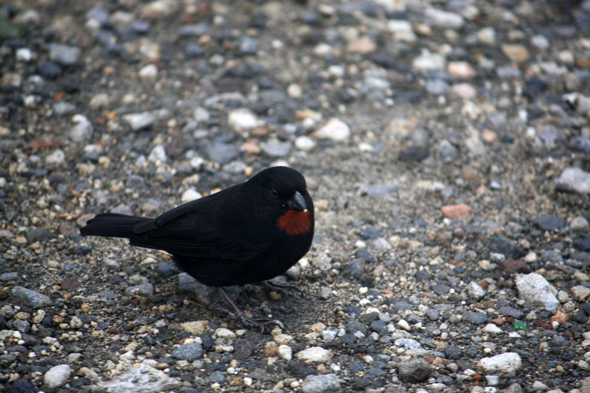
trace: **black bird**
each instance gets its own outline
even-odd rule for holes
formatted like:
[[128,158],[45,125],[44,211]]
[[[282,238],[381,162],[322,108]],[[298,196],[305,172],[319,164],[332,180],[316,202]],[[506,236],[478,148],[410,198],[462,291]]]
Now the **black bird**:
[[241,320],[248,325],[257,325],[261,321],[247,318],[229,298],[222,287],[241,284],[264,282],[284,273],[309,251],[314,231],[314,209],[313,202],[307,190],[305,179],[298,171],[285,167],[273,167],[261,171],[246,182],[174,208],[155,218],[139,217],[112,213],[100,214],[88,221],[87,225],[80,230],[83,236],[95,236],[128,238],[133,246],[164,250],[172,255],[178,267],[205,285],[216,287]]

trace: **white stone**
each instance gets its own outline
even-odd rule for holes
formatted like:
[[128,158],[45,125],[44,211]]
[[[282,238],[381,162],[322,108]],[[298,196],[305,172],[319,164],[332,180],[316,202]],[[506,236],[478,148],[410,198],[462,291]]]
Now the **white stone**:
[[156,78],[158,74],[158,70],[155,64],[148,64],[139,71],[139,76],[143,79],[154,79]]
[[167,157],[164,145],[155,145],[148,157],[148,160],[152,162],[162,162],[166,161]]
[[244,108],[232,110],[228,115],[228,124],[230,128],[236,132],[241,133],[248,130],[252,129],[260,125],[260,121],[256,115],[251,111]]
[[458,14],[437,9],[433,8],[428,8],[425,12],[425,16],[429,18],[435,26],[443,28],[459,29],[463,26],[464,20],[462,16]]
[[491,324],[487,324],[483,329],[483,331],[487,333],[498,334],[503,332],[504,331],[497,326],[497,325],[490,323]]
[[478,31],[476,34],[477,39],[481,42],[490,45],[494,45],[496,42],[496,34],[495,30],[491,27],[485,27]]
[[183,193],[181,197],[181,203],[185,203],[201,198],[202,196],[198,191],[193,188],[190,188],[183,192]]
[[417,56],[412,62],[412,66],[418,71],[443,70],[445,67],[446,61],[443,55],[439,54],[433,54],[426,50],[424,50],[421,55]]
[[280,358],[288,361],[292,360],[292,349],[290,346],[286,345],[280,345],[278,348],[277,353]]
[[313,149],[316,145],[316,142],[312,139],[306,136],[300,136],[295,139],[295,147],[299,150],[305,151],[309,151]]
[[44,383],[48,388],[53,389],[61,386],[65,384],[69,378],[72,370],[69,365],[61,365],[55,366],[48,370],[44,377]]
[[233,341],[237,338],[236,334],[232,331],[226,328],[219,328],[215,330],[216,337],[225,339]]
[[296,356],[298,360],[306,361],[308,360],[314,362],[325,363],[330,361],[332,355],[330,351],[320,347],[312,347],[298,352]]
[[60,149],[56,149],[56,150],[49,154],[45,159],[46,164],[51,165],[62,165],[65,161],[65,153]]
[[476,364],[479,371],[488,375],[496,375],[508,377],[512,377],[516,375],[516,373],[522,366],[522,362],[520,357],[517,353],[510,352],[482,359]]
[[590,288],[585,287],[580,285],[571,288],[571,292],[573,297],[576,301],[581,302],[585,301],[590,295]]
[[467,289],[468,294],[472,297],[472,298],[479,299],[483,298],[485,296],[486,292],[477,282],[473,281],[472,281],[468,284]]
[[547,311],[555,312],[560,302],[556,297],[557,291],[544,277],[536,273],[531,273],[526,275],[517,275],[515,282],[520,296],[523,299],[529,304],[533,306],[543,306]]
[[313,133],[312,136],[322,139],[330,139],[336,142],[344,142],[348,140],[350,136],[351,131],[349,126],[345,123],[337,118],[333,118],[328,121],[325,125]]

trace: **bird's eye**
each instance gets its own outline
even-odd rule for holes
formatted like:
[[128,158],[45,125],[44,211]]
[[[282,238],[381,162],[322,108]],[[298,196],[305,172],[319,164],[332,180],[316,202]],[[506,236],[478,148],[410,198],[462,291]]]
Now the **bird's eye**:
[[278,198],[279,197],[279,193],[278,190],[273,188],[271,192],[271,196],[274,198]]

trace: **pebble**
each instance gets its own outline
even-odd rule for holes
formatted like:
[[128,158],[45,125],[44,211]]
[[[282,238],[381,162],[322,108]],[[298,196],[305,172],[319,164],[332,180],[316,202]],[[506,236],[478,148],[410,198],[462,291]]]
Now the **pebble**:
[[483,288],[474,281],[472,281],[468,284],[467,289],[467,293],[472,297],[479,300],[485,296],[486,292]]
[[349,139],[351,132],[350,127],[345,123],[339,119],[335,118],[329,120],[326,124],[313,133],[312,134],[313,137],[321,139],[330,139],[336,142],[345,142]]
[[72,371],[69,365],[58,365],[51,368],[45,373],[44,378],[44,384],[50,389],[54,389],[64,385],[70,377]]
[[566,223],[564,218],[548,215],[537,219],[533,222],[534,226],[542,230],[547,231],[552,231],[559,230],[565,228]]
[[70,138],[73,142],[81,143],[87,140],[91,137],[93,131],[93,127],[86,117],[82,115],[75,115],[73,118],[73,122],[76,123],[70,130],[68,134]]
[[555,182],[557,191],[561,191],[572,192],[580,194],[586,194],[590,193],[590,173],[586,172],[579,168],[576,167],[572,168],[567,168],[562,172],[560,176]]
[[481,42],[488,45],[495,45],[496,43],[496,32],[494,28],[490,27],[485,27],[481,29],[476,33],[476,35],[477,39]]
[[49,56],[50,60],[56,63],[67,66],[72,66],[77,64],[79,60],[81,53],[81,49],[77,47],[54,43],[50,43],[48,47],[49,47]]
[[40,308],[48,306],[52,304],[51,299],[47,296],[35,291],[25,288],[21,286],[15,286],[11,291],[11,296],[17,300],[24,302],[28,306],[34,308]]
[[306,136],[300,136],[296,138],[294,143],[295,147],[299,150],[306,151],[310,151],[316,147],[316,143],[313,139]]
[[529,60],[529,53],[527,49],[523,45],[517,44],[502,44],[501,47],[502,51],[506,56],[510,60],[517,63],[523,63]]
[[472,79],[475,75],[475,71],[468,62],[448,62],[447,68],[450,74],[457,77],[465,79]]
[[520,297],[532,306],[540,306],[551,312],[555,312],[560,302],[556,297],[557,291],[544,277],[536,273],[531,273],[524,275],[517,275],[515,281]]
[[151,296],[152,296],[154,292],[154,288],[152,284],[150,283],[142,283],[142,284],[131,286],[125,289],[125,294],[128,295]]
[[290,346],[286,345],[280,345],[277,350],[277,354],[280,358],[289,361],[293,360],[292,359],[292,349]]
[[511,352],[501,354],[492,357],[482,358],[477,365],[477,369],[481,372],[487,375],[496,375],[506,377],[514,377],[519,369],[522,367],[521,357],[517,353]]
[[443,206],[441,209],[445,217],[453,219],[469,215],[472,211],[472,208],[470,206],[463,204],[453,205]]
[[158,162],[162,163],[166,161],[167,159],[166,150],[164,145],[159,144],[159,145],[154,146],[148,157],[148,161],[157,163]]
[[339,392],[341,391],[340,380],[337,375],[333,374],[326,374],[322,375],[310,375],[306,376],[301,386],[301,391],[304,393],[318,393]]
[[184,360],[191,362],[195,361],[203,356],[203,348],[201,344],[193,342],[194,343],[183,344],[178,348],[171,352],[171,356],[175,358],[175,359]]
[[133,131],[139,131],[150,127],[156,122],[156,117],[150,112],[141,112],[143,113],[127,114],[122,117],[125,121],[129,123]]
[[434,26],[441,28],[460,29],[464,24],[464,20],[462,16],[458,14],[433,8],[429,8],[424,11],[425,16],[431,20]]
[[62,149],[57,149],[52,152],[46,156],[45,161],[46,164],[50,166],[60,166],[64,164],[65,162],[65,154]]
[[228,124],[231,129],[235,132],[241,134],[258,126],[261,124],[257,116],[253,112],[249,110],[244,108],[240,108],[229,112],[228,117]]
[[374,52],[377,48],[377,45],[369,37],[365,36],[358,39],[350,41],[346,47],[346,51],[350,53],[355,53],[366,54]]
[[154,80],[157,78],[158,74],[158,69],[156,65],[153,64],[149,64],[145,66],[138,73],[141,78],[145,80]]
[[181,201],[182,203],[186,203],[197,199],[200,199],[202,196],[198,191],[193,188],[190,188],[183,192],[183,193],[181,197]]
[[261,146],[262,151],[271,157],[275,157],[279,158],[283,157],[287,157],[292,147],[292,143],[288,141],[283,142],[276,140],[270,140],[270,141],[263,143]]
[[433,371],[432,367],[422,359],[414,359],[409,361],[403,362],[398,365],[398,375],[400,379],[404,382],[409,383],[418,383],[428,379]]
[[258,42],[257,40],[247,36],[245,36],[240,39],[239,46],[239,50],[242,55],[255,55],[258,50]]
[[330,361],[332,355],[330,351],[320,347],[312,347],[301,351],[296,354],[298,360],[306,361],[310,361],[320,363],[326,363]]
[[590,288],[584,287],[586,286],[576,285],[578,286],[574,286],[570,289],[574,299],[579,302],[583,302],[590,297]]
[[434,54],[428,51],[424,50],[420,55],[413,59],[412,63],[412,67],[417,71],[424,72],[434,70],[444,70],[446,63],[446,61],[443,55],[439,54]]

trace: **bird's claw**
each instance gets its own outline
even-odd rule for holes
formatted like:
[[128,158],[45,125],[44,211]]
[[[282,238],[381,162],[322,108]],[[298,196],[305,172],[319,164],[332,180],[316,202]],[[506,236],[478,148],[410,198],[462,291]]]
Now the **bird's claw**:
[[290,290],[295,290],[301,293],[303,292],[301,288],[294,284],[290,284],[286,282],[282,282],[271,280],[266,280],[261,282],[261,284],[270,290],[278,292],[285,295],[288,294]]
[[262,334],[265,328],[272,325],[280,327],[282,329],[284,329],[284,324],[280,320],[276,320],[265,318],[255,318],[246,316],[243,312],[239,312],[233,311],[225,307],[220,306],[216,308],[219,311],[228,314],[232,318],[240,321],[247,327],[256,328],[260,328]]

